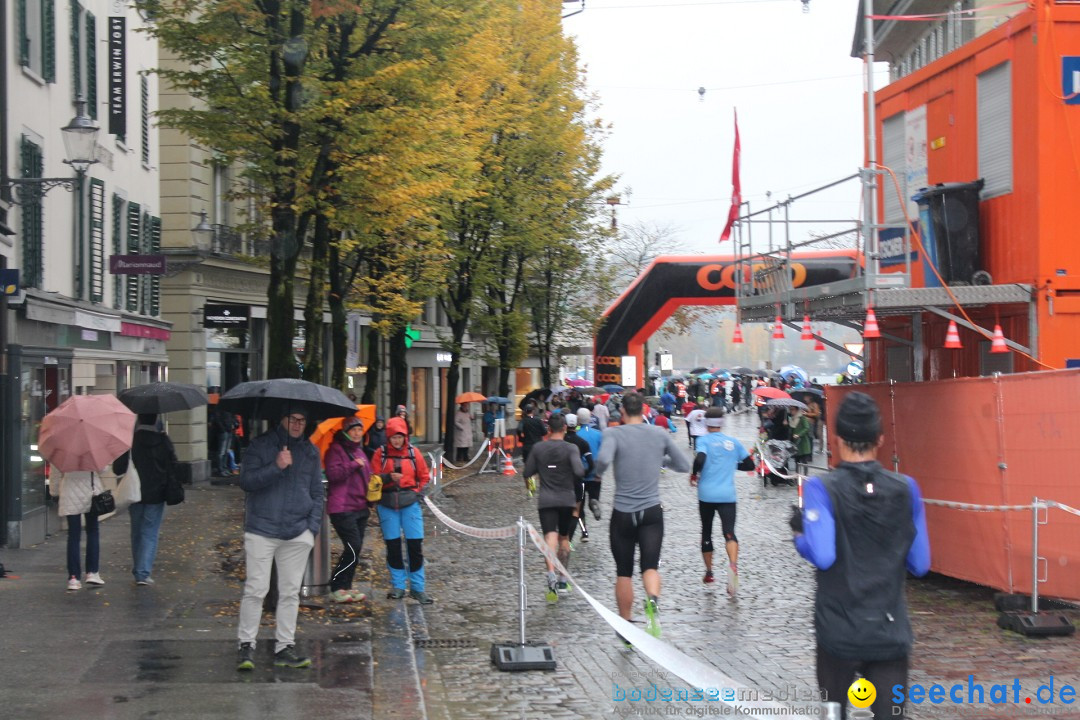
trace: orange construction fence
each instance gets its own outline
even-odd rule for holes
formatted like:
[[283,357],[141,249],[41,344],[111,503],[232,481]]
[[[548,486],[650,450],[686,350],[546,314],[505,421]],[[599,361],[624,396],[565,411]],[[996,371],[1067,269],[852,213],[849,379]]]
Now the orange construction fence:
[[[993,506],[1031,505],[1035,497],[1080,509],[1080,484],[1077,480],[1077,449],[1080,445],[1080,370],[1071,369],[918,383],[884,383],[855,386],[829,386],[825,393],[832,418],[846,393],[857,389],[874,397],[881,410],[885,440],[877,458],[887,468],[912,476],[919,484],[925,499]],[[1033,512],[1029,510],[974,511],[926,504],[926,514],[931,545],[932,571],[1010,592],[1030,594],[1032,587]],[[1039,594],[1080,601],[1080,517],[1052,507],[1040,511],[1039,540]],[[837,462],[835,433],[829,433],[833,462]]]

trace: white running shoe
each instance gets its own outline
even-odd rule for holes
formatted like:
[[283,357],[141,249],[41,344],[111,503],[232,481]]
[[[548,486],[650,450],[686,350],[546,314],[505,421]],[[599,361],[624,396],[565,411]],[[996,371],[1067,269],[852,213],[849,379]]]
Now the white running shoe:
[[67,591],[74,591],[82,589],[82,584],[77,577],[71,576],[67,583]]
[[85,582],[89,585],[99,586],[103,586],[105,582],[101,577],[99,573],[95,572],[91,573],[87,573],[85,577]]

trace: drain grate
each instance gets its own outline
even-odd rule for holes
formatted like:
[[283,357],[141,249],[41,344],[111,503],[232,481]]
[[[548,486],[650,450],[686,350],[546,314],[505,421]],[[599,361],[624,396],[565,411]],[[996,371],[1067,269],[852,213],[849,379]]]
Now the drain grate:
[[459,648],[476,648],[476,641],[472,639],[456,638],[418,638],[413,641],[416,648],[436,649]]

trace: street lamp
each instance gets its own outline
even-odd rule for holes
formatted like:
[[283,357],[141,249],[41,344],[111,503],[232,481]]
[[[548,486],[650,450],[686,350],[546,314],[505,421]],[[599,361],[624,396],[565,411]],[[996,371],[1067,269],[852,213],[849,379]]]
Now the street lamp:
[[209,253],[211,244],[214,234],[214,228],[208,221],[207,211],[203,210],[200,213],[200,220],[191,230],[196,250],[202,253]]
[[61,130],[67,156],[64,162],[72,166],[76,173],[75,178],[1,178],[0,185],[5,192],[15,188],[21,202],[33,201],[41,197],[54,187],[63,187],[70,192],[80,188],[83,178],[89,166],[97,162],[96,155],[97,138],[99,131],[99,125],[85,114],[86,103],[80,96],[76,101],[76,115]]

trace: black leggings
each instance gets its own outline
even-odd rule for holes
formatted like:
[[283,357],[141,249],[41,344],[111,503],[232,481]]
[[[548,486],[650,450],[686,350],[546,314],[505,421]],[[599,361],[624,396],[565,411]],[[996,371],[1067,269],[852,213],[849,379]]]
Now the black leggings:
[[642,573],[647,570],[654,570],[658,568],[664,530],[662,505],[658,504],[641,511],[633,512],[612,511],[609,529],[609,536],[612,554],[616,565],[617,577],[632,577],[635,549],[640,546],[639,566]]
[[736,507],[735,502],[719,503],[714,503],[699,501],[699,512],[701,520],[702,532],[701,546],[702,552],[713,552],[712,537],[712,526],[714,513],[719,514],[721,521],[722,531],[725,542],[730,541],[738,542],[735,533]]
[[369,519],[370,511],[366,509],[360,511],[340,513],[333,513],[329,515],[331,523],[343,544],[343,549],[336,567],[331,577],[330,587],[332,591],[339,590],[346,590],[351,588],[362,547],[365,530]]
[[[877,720],[896,717],[903,717],[903,704],[898,705],[892,702],[892,688],[895,684],[907,687],[908,667],[908,657],[904,656],[898,659],[883,661],[863,661],[842,659],[830,654],[818,645],[817,650],[816,668],[818,683],[827,701],[840,703],[843,709],[841,718],[846,718],[848,702],[847,694],[849,686],[855,681],[857,673],[873,684],[877,692],[875,700],[871,708]],[[901,708],[895,715],[893,708]]]

